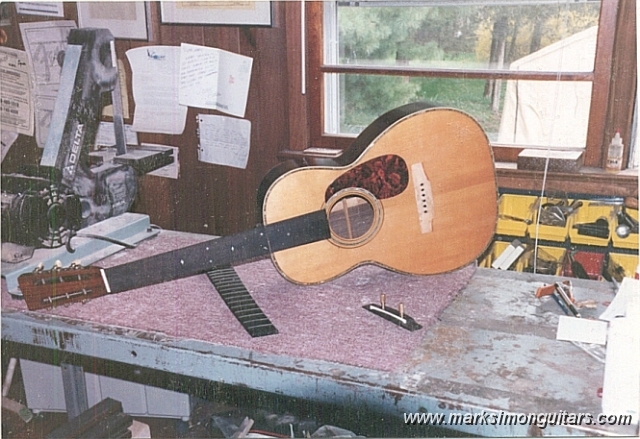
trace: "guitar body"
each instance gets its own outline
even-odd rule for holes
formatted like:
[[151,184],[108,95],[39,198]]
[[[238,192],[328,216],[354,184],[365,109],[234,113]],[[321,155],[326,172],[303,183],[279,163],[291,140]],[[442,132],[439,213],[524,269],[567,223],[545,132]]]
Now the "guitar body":
[[494,234],[497,217],[497,192],[493,159],[486,135],[474,119],[458,110],[411,104],[383,115],[364,131],[341,158],[323,165],[290,169],[275,180],[265,194],[263,206],[263,224],[270,224],[323,209],[327,212],[331,233],[329,239],[271,253],[273,262],[284,277],[293,282],[303,284],[320,283],[337,277],[360,265],[375,264],[403,273],[425,275],[451,271],[472,262],[486,249]]

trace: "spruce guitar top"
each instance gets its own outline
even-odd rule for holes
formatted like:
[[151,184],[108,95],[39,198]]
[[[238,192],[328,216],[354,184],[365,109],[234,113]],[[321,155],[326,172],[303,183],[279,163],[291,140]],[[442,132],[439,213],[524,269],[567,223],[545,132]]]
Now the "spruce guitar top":
[[431,107],[425,104],[409,104],[386,113],[371,124],[340,157],[299,168],[283,167],[271,173],[263,202],[263,224],[253,229],[109,268],[81,267],[60,268],[21,275],[18,282],[30,310],[76,301],[80,301],[206,272],[215,267],[236,264],[270,254],[276,267],[289,281],[304,284],[320,283],[337,277],[362,264],[376,264],[399,272],[424,275],[446,272],[462,267],[479,257],[493,237],[497,216],[497,194],[493,159],[486,135],[474,119],[457,110]]

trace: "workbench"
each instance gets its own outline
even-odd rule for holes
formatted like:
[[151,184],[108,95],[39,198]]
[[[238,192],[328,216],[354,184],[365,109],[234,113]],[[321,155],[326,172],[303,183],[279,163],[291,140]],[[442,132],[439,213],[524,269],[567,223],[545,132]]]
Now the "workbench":
[[[321,285],[305,286],[292,285],[280,276],[269,259],[237,266],[239,276],[280,333],[258,338],[249,337],[223,303],[204,274],[41,312],[27,311],[23,301],[10,298],[3,286],[2,301],[2,339],[9,342],[103,359],[307,400],[352,407],[364,407],[391,415],[403,423],[404,413],[463,414],[477,415],[472,425],[440,425],[466,433],[491,436],[620,434],[636,435],[638,426],[584,425],[572,426],[490,425],[485,414],[495,415],[563,412],[600,414],[604,365],[570,342],[555,340],[557,321],[563,310],[549,297],[537,299],[534,295],[537,288],[562,279],[551,276],[478,268],[473,264],[450,273],[425,277],[402,275],[371,266],[361,267],[338,279]],[[158,236],[144,241],[135,250],[124,250],[97,264],[108,266],[211,238],[163,230]],[[592,300],[596,307],[581,309],[583,317],[598,316],[615,296],[611,283],[571,279],[577,301]],[[407,312],[425,328],[409,332],[363,309],[363,305],[377,301],[380,293],[385,293],[390,307],[402,302]]]

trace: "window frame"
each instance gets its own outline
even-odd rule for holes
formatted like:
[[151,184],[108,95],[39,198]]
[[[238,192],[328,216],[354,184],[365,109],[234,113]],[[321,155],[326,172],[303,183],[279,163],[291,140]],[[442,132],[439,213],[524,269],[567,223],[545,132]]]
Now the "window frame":
[[[307,116],[297,121],[291,118],[292,124],[306,123],[306,135],[302,144],[292,139],[289,155],[285,151],[284,156],[298,156],[308,147],[319,148],[344,149],[353,141],[353,136],[328,134],[324,132],[324,73],[369,74],[477,79],[521,79],[573,81],[578,80],[591,80],[593,86],[585,155],[584,169],[578,174],[566,174],[566,178],[558,177],[554,188],[571,192],[604,193],[615,195],[637,195],[638,170],[629,170],[616,174],[603,174],[608,143],[616,129],[621,129],[625,142],[624,164],[626,168],[632,134],[633,100],[628,96],[636,96],[636,52],[628,50],[622,53],[621,48],[635,46],[635,0],[604,0],[601,5],[595,63],[593,72],[538,72],[495,70],[457,70],[392,66],[388,67],[340,65],[324,63],[324,1],[301,2],[305,10],[299,12],[306,28],[301,30],[306,44],[304,69]],[[540,176],[535,172],[516,170],[513,165],[524,146],[503,145],[491,144],[496,163],[499,184],[526,190],[537,190],[540,186]]]

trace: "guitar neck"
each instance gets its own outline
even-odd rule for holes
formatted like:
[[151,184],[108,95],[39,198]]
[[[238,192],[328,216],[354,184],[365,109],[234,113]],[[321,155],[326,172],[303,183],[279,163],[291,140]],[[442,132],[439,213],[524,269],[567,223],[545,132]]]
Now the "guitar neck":
[[217,238],[161,254],[105,269],[103,274],[108,292],[116,293],[203,273],[215,267],[236,264],[271,254],[278,251],[330,238],[330,232],[325,210],[315,212],[265,226],[261,225],[238,234]]

